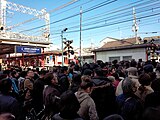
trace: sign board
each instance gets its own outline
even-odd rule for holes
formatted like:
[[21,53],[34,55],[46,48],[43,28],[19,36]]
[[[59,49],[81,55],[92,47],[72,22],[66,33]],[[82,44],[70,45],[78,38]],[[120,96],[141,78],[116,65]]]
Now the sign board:
[[33,47],[23,46],[16,46],[16,51],[15,49],[16,53],[27,53],[34,54],[41,53],[41,48],[37,47]]
[[41,37],[39,36],[30,36],[23,34],[12,32],[2,32],[4,31],[0,32],[0,39],[15,40],[19,40],[21,42],[25,42],[23,41],[27,42],[25,41],[30,42],[45,42],[43,43],[49,42],[49,39],[42,36]]

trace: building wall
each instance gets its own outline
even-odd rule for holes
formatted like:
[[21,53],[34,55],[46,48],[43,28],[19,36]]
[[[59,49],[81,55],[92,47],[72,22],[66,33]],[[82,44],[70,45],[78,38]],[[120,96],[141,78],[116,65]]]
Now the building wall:
[[82,58],[83,65],[85,63],[90,63],[94,62],[94,58],[92,57],[88,58]]
[[139,59],[143,59],[141,60],[146,61],[146,55],[145,48],[137,48],[135,49],[128,49],[122,50],[110,51],[96,52],[96,60],[101,60],[105,62],[110,60],[109,59],[109,58],[114,57],[120,57],[120,61],[124,60],[123,59],[123,56],[132,56],[132,59],[135,59],[137,62]]

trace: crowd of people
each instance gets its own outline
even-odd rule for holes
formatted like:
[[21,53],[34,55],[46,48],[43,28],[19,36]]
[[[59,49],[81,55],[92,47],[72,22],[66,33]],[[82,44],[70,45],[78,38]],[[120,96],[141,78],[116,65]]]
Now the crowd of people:
[[119,61],[115,60],[112,62],[104,62],[99,60],[95,63],[86,63],[81,67],[73,62],[71,62],[69,66],[54,66],[52,71],[47,70],[43,69],[39,70],[38,68],[34,69],[28,68],[24,70],[19,67],[10,67],[2,72],[0,76],[0,120],[26,120],[28,113],[32,110],[34,110],[37,118],[37,120],[160,120],[160,63],[156,63],[151,61],[145,61],[147,62],[133,60],[129,61]]

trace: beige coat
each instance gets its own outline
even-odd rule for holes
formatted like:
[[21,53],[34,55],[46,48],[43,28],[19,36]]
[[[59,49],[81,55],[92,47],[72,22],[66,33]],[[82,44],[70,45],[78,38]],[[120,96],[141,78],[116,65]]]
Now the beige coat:
[[143,102],[145,102],[145,99],[147,95],[153,92],[154,92],[152,88],[149,86],[145,86],[144,92],[142,94],[140,90],[136,90],[138,91],[135,93],[142,101]]
[[76,93],[75,94],[80,104],[80,108],[78,112],[78,113],[80,116],[81,117],[85,120],[97,120],[99,119],[97,113],[95,104],[93,100],[89,95],[89,94],[85,92],[82,90],[83,91],[79,91]]
[[27,101],[32,99],[31,92],[33,89],[34,80],[32,79],[26,78],[24,82],[24,89],[27,89],[27,94],[26,92],[25,100],[27,100]]

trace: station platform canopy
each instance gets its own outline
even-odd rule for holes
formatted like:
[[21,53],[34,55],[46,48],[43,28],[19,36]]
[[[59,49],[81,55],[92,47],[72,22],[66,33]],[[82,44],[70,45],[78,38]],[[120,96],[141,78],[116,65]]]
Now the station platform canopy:
[[37,37],[33,36],[28,36],[21,34],[17,33],[13,33],[9,32],[11,33],[4,32],[0,32],[0,55],[6,54],[15,53],[15,47],[17,46],[21,46],[36,47],[45,48],[50,47],[48,46],[52,43],[49,42],[49,38],[41,37],[42,36]]

